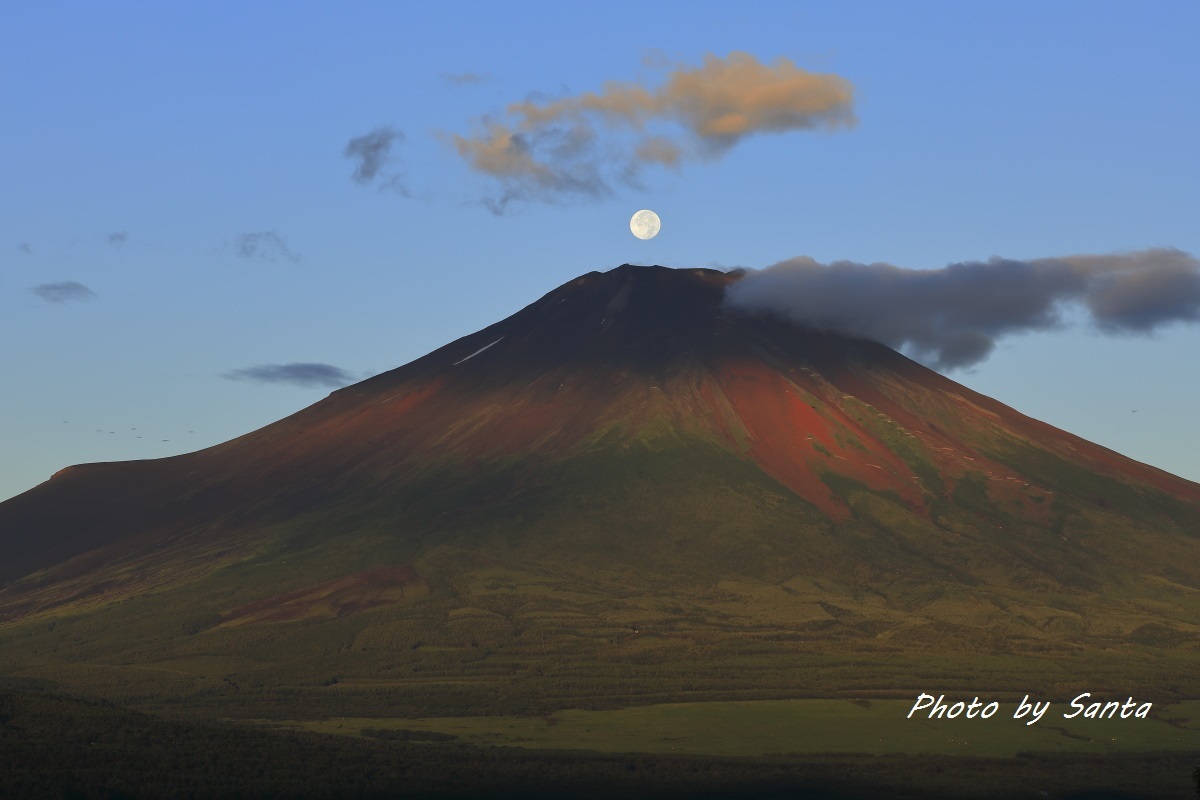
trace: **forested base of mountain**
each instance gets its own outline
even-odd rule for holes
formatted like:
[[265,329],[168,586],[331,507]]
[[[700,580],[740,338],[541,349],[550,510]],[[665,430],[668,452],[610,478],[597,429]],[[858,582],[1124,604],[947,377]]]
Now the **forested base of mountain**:
[[1094,755],[1026,754],[1010,759],[845,755],[810,757],[728,758],[523,750],[518,748],[473,747],[419,735],[359,738],[288,732],[248,726],[169,720],[95,702],[33,690],[0,692],[0,796],[30,798],[229,798],[540,797],[710,797],[847,798],[909,796],[928,798],[1176,798],[1189,796],[1200,752]]

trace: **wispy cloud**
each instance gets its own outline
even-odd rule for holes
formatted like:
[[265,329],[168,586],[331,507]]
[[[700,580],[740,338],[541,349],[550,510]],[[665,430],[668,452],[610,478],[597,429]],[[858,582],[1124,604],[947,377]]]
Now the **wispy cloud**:
[[457,86],[482,84],[488,81],[488,76],[480,73],[468,72],[460,73],[443,73],[441,77],[446,83]]
[[1061,327],[1063,310],[1071,306],[1082,307],[1093,327],[1109,335],[1147,334],[1172,323],[1200,321],[1200,261],[1185,252],[1166,248],[1107,255],[1086,254],[1024,261],[999,258],[951,264],[940,269],[910,270],[883,263],[867,264],[845,261],[821,264],[808,257],[793,258],[759,271],[749,271],[726,290],[726,304],[736,308],[773,313],[801,325],[873,339],[944,369],[968,367],[987,358],[999,337]]
[[758,134],[850,127],[854,124],[852,84],[837,75],[807,72],[784,57],[766,65],[747,53],[734,52],[724,59],[709,54],[698,68],[676,64],[659,87],[610,81],[601,90],[551,99],[534,97],[508,105],[502,116],[482,119],[478,130],[467,136],[451,134],[447,139],[470,168],[497,182],[499,194],[489,198],[488,205],[498,213],[515,200],[555,202],[571,197],[595,197],[610,193],[613,182],[636,182],[640,171],[649,165],[678,169],[688,161],[718,159],[745,138]]
[[31,288],[30,291],[46,302],[61,303],[72,301],[86,301],[96,297],[95,293],[83,284],[73,281],[58,282],[42,284]]
[[239,369],[222,374],[221,377],[231,380],[293,385],[304,387],[341,387],[355,382],[356,378],[349,372],[333,365],[318,363],[291,363],[287,364],[268,364]]
[[360,136],[350,139],[344,150],[345,157],[358,161],[351,178],[359,184],[366,185],[377,182],[381,188],[387,188],[407,196],[409,192],[400,174],[387,166],[396,160],[392,153],[393,145],[404,140],[406,135],[400,130],[390,126],[382,126]]
[[282,259],[297,263],[301,257],[289,248],[285,240],[276,231],[265,231],[239,234],[234,241],[234,248],[237,255],[244,258],[275,262]]

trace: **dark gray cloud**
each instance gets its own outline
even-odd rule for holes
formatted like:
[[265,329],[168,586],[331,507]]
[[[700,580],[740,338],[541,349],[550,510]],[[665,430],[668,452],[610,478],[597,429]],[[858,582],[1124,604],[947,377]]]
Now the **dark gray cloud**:
[[119,249],[128,241],[129,236],[127,232],[123,231],[109,233],[106,238],[109,244]]
[[276,231],[266,231],[262,232],[244,233],[235,237],[234,245],[235,251],[240,257],[273,262],[283,259],[293,262],[298,262],[301,258],[289,248],[285,240]]
[[358,162],[351,177],[359,184],[366,185],[378,181],[381,188],[391,189],[407,196],[408,190],[400,174],[385,167],[393,160],[392,149],[395,143],[404,141],[405,137],[404,133],[398,129],[390,126],[382,126],[349,141],[344,150],[344,155]]
[[452,85],[472,85],[485,83],[489,79],[487,75],[473,72],[465,72],[461,73],[443,73],[442,77],[445,82]]
[[750,271],[727,289],[725,302],[731,307],[777,314],[798,324],[868,338],[904,351],[936,367],[950,369],[970,366],[986,359],[1001,336],[1061,327],[1063,311],[1072,306],[1083,308],[1091,325],[1108,335],[1145,334],[1172,323],[1200,321],[1200,261],[1183,251],[1165,248],[1110,255],[1079,255],[1023,261],[996,257],[984,262],[962,262],[931,270],[910,270],[883,263],[867,264],[845,261],[821,264],[808,257],[793,258],[759,271]]
[[306,387],[341,387],[356,381],[355,377],[347,371],[335,366],[319,363],[291,363],[287,364],[268,364],[239,369],[221,375],[228,380],[244,380],[267,383],[280,383]]
[[16,247],[18,251],[28,255],[33,253],[30,243],[22,241],[18,243]]
[[747,53],[733,52],[723,59],[709,54],[700,66],[674,65],[661,86],[650,87],[634,83],[607,82],[600,91],[550,98],[534,96],[507,106],[502,116],[481,119],[479,128],[469,136],[451,134],[445,137],[471,169],[495,181],[501,192],[488,206],[500,213],[513,199],[556,203],[564,199],[598,197],[610,193],[613,182],[637,185],[639,173],[649,166],[676,170],[689,161],[718,159],[748,136],[823,128],[832,130],[853,125],[853,86],[840,76],[807,72],[784,57],[768,64]]
[[81,301],[93,299],[97,296],[92,290],[80,283],[73,281],[58,282],[42,284],[31,288],[30,291],[45,301],[55,303],[63,303],[71,301]]

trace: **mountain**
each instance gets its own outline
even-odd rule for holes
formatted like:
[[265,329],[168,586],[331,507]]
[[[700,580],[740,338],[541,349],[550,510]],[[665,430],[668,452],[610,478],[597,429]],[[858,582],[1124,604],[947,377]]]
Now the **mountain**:
[[220,708],[224,714],[285,715],[301,700],[317,708],[437,712],[519,710],[679,699],[845,694],[907,697],[924,686],[971,691],[1145,690],[1167,697],[1200,695],[1200,486],[1078,438],[973,392],[882,345],[731,310],[722,299],[737,273],[627,266],[574,279],[509,317],[399,368],[343,389],[279,422],[210,449],[166,459],[74,466],[0,507],[0,675],[26,676],[132,703]]

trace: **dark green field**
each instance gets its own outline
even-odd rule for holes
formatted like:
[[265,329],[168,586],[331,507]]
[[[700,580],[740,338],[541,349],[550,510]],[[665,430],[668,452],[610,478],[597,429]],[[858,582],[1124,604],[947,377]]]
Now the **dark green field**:
[[1062,715],[1074,711],[1069,704],[1056,704],[1034,725],[1013,718],[1018,703],[1005,703],[989,719],[929,719],[926,711],[907,716],[913,704],[906,701],[786,700],[671,704],[606,711],[565,710],[542,716],[437,717],[418,719],[343,718],[289,723],[289,727],[317,732],[351,735],[379,735],[380,731],[435,732],[469,744],[600,751],[733,756],[845,753],[1014,757],[1021,752],[1099,754],[1172,751],[1195,752],[1200,745],[1200,700],[1156,707],[1152,718],[1066,719]]
[[27,689],[0,692],[0,796],[27,798],[375,798],[396,797],[603,798],[615,796],[725,798],[823,798],[918,797],[940,800],[955,798],[1186,798],[1200,751],[1086,754],[1072,753],[1023,753],[1011,758],[925,755],[777,755],[752,758],[654,753],[608,753],[468,745],[413,731],[373,730],[369,736],[333,736],[244,725],[182,722]]

